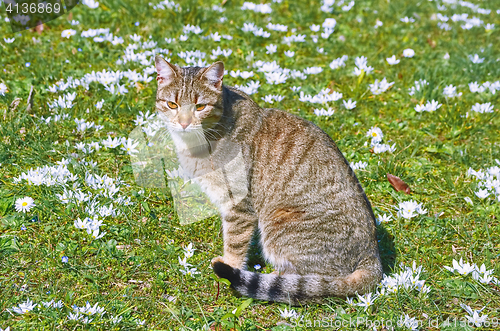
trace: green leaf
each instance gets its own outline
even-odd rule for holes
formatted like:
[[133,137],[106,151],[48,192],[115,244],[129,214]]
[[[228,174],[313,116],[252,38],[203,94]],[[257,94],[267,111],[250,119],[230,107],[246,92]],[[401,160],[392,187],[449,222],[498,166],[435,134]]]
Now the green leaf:
[[248,298],[250,299],[245,300],[237,309],[235,313],[236,317],[239,317],[244,309],[245,309],[252,303],[253,299],[252,298]]
[[221,317],[221,321],[226,320],[224,319],[228,319],[232,317],[238,317],[235,314],[231,313],[227,313]]

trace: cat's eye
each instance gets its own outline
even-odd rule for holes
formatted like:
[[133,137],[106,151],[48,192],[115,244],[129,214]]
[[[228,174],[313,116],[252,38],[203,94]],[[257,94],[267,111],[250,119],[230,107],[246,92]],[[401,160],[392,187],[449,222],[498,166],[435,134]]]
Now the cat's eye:
[[205,104],[198,104],[197,106],[196,104],[196,109],[199,111],[204,110],[206,106]]
[[169,101],[168,100],[167,104],[170,109],[174,109],[178,108],[178,105],[176,103]]

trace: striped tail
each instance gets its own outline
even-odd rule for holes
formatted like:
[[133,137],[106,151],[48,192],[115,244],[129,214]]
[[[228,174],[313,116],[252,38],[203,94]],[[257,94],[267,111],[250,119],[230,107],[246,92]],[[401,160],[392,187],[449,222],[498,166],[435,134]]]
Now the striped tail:
[[313,274],[307,275],[285,274],[286,275],[265,274],[236,269],[222,262],[217,262],[213,264],[213,269],[216,275],[222,278],[228,279],[231,283],[231,287],[243,295],[255,299],[288,303],[294,305],[311,302],[321,302],[324,297],[343,297],[352,296],[356,294],[363,294],[374,288],[381,278],[381,272],[361,269],[356,270],[352,274],[342,277],[332,277]]

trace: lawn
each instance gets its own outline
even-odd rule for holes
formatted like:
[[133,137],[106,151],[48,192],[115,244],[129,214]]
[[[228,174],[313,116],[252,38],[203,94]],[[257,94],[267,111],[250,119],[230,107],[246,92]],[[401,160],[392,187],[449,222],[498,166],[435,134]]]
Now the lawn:
[[[0,15],[0,330],[286,330],[299,329],[388,330],[497,330],[500,326],[500,12],[498,1],[418,0],[297,1],[275,0],[259,4],[240,0],[208,1],[162,1],[86,0],[64,15],[35,29],[13,33],[4,9]],[[184,223],[175,208],[175,192],[159,187],[146,187],[135,180],[131,159],[138,146],[131,133],[144,128],[154,118],[156,85],[154,55],[160,54],[173,64],[206,66],[220,59],[225,65],[224,85],[238,86],[262,106],[279,108],[314,122],[334,139],[364,187],[376,215],[380,249],[386,277],[373,293],[346,299],[330,298],[323,304],[296,306],[237,297],[224,281],[214,276],[209,261],[222,253],[221,221],[217,215]],[[249,269],[267,273],[274,270],[262,258],[255,243],[249,258]],[[409,190],[396,190],[386,178],[389,173],[407,183]]]

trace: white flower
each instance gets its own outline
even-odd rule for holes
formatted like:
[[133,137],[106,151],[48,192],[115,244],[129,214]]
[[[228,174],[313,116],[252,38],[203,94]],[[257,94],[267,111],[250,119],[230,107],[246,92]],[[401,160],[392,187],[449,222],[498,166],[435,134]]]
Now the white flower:
[[467,305],[461,303],[460,305],[469,315],[464,316],[468,319],[469,322],[473,324],[477,327],[479,327],[484,323],[488,320],[487,319],[488,315],[482,314],[480,317],[479,314],[485,307],[484,307],[480,310],[474,310],[474,311]]
[[16,200],[15,204],[15,208],[17,212],[28,212],[32,209],[31,208],[36,206],[33,199],[30,197],[23,197],[25,198],[20,198]]
[[191,264],[186,261],[188,257],[186,256],[182,259],[179,257],[178,256],[179,264],[185,269],[186,269],[191,266],[192,266]]
[[386,151],[393,152],[396,150],[395,145],[394,143],[391,147],[391,145],[385,144],[375,143],[373,146],[373,150],[375,154],[386,152]]
[[426,109],[429,113],[430,112],[434,111],[438,109],[443,105],[441,103],[440,105],[437,101],[433,100],[432,101],[428,101],[426,105]]
[[476,195],[477,196],[481,199],[483,199],[489,196],[490,193],[489,192],[487,189],[480,189],[478,192],[474,192]]
[[272,54],[276,52],[277,50],[277,46],[273,44],[270,44],[266,46],[266,54]]
[[284,54],[288,57],[293,57],[295,53],[296,52],[292,51],[288,50],[289,51],[285,51]]
[[107,232],[102,232],[101,234],[99,228],[95,228],[97,229],[93,230],[92,235],[92,239],[95,240],[102,238]]
[[131,155],[132,154],[138,153],[138,150],[134,148],[139,144],[139,142],[135,142],[134,144],[134,140],[130,138],[127,139],[122,141],[122,147],[121,149],[127,152],[127,154]]
[[288,310],[286,307],[284,310],[282,310],[278,308],[279,312],[280,310],[280,315],[282,318],[289,319],[287,318],[294,319],[298,319],[300,315],[294,310],[292,309]]
[[335,110],[332,108],[328,108],[327,110],[323,108],[319,109],[318,108],[314,109],[315,116],[332,116],[334,114]]
[[394,84],[394,82],[388,83],[386,79],[385,77],[383,80],[379,82],[377,78],[373,84],[369,84],[369,87],[371,91],[374,95],[378,95],[384,92],[390,87]]
[[468,263],[463,263],[463,261],[461,257],[458,263],[454,258],[452,263],[453,267],[444,266],[444,268],[450,271],[450,272],[454,272],[456,270],[459,274],[463,275],[467,275],[475,270],[475,266]]
[[456,89],[456,87],[450,84],[444,88],[443,93],[447,98],[458,97],[462,95],[462,93],[461,92],[457,94]]
[[15,40],[15,38],[4,38],[4,41],[7,43],[13,43]]
[[493,281],[494,277],[492,275],[494,271],[495,270],[486,270],[484,263],[480,266],[482,267],[476,267],[478,266],[474,264],[474,270],[472,273],[472,278],[484,284],[488,284]]
[[345,66],[345,62],[348,58],[348,56],[347,55],[343,55],[342,57],[335,59],[330,63],[330,68],[333,69],[337,69]]
[[0,83],[0,95],[4,96],[7,91],[7,87],[4,83]]
[[386,62],[387,61],[389,65],[394,65],[399,63],[400,61],[398,58],[397,60],[395,55],[393,55],[389,58],[386,58]]
[[316,32],[318,32],[320,30],[321,26],[320,25],[316,25],[314,24],[310,26],[311,31]]
[[188,246],[184,248],[185,257],[189,258],[193,256],[195,250],[197,250],[193,247],[192,243],[191,244],[190,242]]
[[389,222],[391,220],[392,216],[390,215],[385,214],[383,215],[382,215],[377,218],[377,222],[378,224],[383,223]]
[[468,55],[468,56],[472,63],[477,64],[482,63],[484,62],[484,58],[481,58],[477,55],[479,54],[474,54],[474,56]]
[[367,131],[366,136],[372,138],[372,143],[378,143],[382,141],[383,135],[382,131],[380,128],[376,127],[372,127]]
[[322,25],[323,28],[325,29],[329,28],[331,29],[335,28],[336,24],[336,20],[333,18],[326,18]]
[[343,100],[344,107],[349,110],[354,109],[356,106],[356,101],[352,101],[350,98],[348,101]]
[[194,278],[194,275],[199,274],[201,273],[195,269],[197,268],[186,268],[184,269],[180,269],[181,273],[184,275],[188,275]]
[[38,304],[34,304],[30,299],[27,299],[27,301],[18,305],[18,306],[12,308],[13,311],[19,314],[24,314],[30,311],[31,311],[38,306]]
[[76,31],[72,29],[68,29],[61,32],[61,37],[64,37],[69,38],[77,33],[76,32]]
[[433,100],[432,101],[428,101],[425,105],[416,105],[414,109],[416,110],[414,111],[421,112],[425,111],[430,112],[435,111],[441,107],[442,105],[443,104],[439,104],[437,101]]
[[261,99],[268,103],[274,103],[274,101],[280,102],[281,101],[284,99],[284,96],[278,95],[267,95]]
[[94,9],[98,7],[99,6],[99,2],[92,0],[82,0],[82,3],[92,9]]
[[367,293],[361,296],[360,295],[356,293],[357,296],[359,301],[356,306],[365,307],[364,310],[366,311],[368,307],[372,306],[374,302],[378,297],[376,294],[372,299],[372,293],[370,292],[371,293]]
[[87,222],[86,220],[88,219],[84,219],[83,221],[79,218],[77,218],[74,222],[75,227],[79,229],[85,229],[87,226]]
[[356,57],[355,62],[356,67],[354,69],[353,73],[358,76],[364,71],[367,75],[368,74],[372,71],[373,71],[373,67],[367,65],[367,58],[364,56],[360,56],[362,57]]
[[406,16],[406,17],[400,19],[401,22],[406,23],[411,23],[415,22],[415,19],[414,18],[410,18]]
[[68,318],[68,320],[74,320],[76,321],[81,319],[82,317],[79,312],[75,312],[77,313],[69,313]]
[[361,161],[351,164],[350,165],[353,170],[362,169],[366,168],[368,164],[369,163],[362,161]]
[[113,324],[117,324],[121,321],[123,317],[121,316],[111,316],[111,319]]
[[422,203],[418,203],[412,200],[408,201],[407,201],[399,203],[398,208],[398,216],[403,218],[410,219],[418,215],[419,214],[424,214],[428,211],[424,209],[422,209]]
[[97,110],[98,109],[101,109],[104,103],[104,99],[101,99],[103,100],[97,102],[95,106]]
[[490,102],[482,104],[478,103],[477,103],[472,106],[471,110],[475,112],[482,113],[492,113],[493,111],[493,106]]
[[410,58],[414,56],[415,54],[414,50],[412,49],[405,49],[403,52],[403,56],[406,57]]

